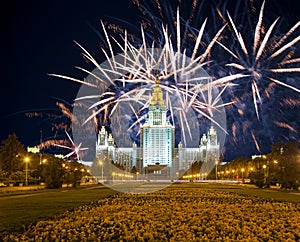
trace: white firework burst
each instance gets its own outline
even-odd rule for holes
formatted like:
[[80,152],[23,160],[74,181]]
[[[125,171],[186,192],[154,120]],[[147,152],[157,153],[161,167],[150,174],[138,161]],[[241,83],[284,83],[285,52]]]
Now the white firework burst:
[[81,143],[78,145],[76,145],[71,137],[65,129],[66,136],[67,134],[68,139],[72,146],[71,147],[64,145],[58,144],[54,144],[54,146],[70,150],[72,151],[63,157],[66,158],[68,158],[72,156],[72,155],[76,155],[77,160],[80,160],[80,152],[86,150],[88,150],[88,148],[81,148],[82,143]]
[[[232,42],[230,48],[225,44],[218,42],[230,55],[232,57],[233,61],[227,64],[227,67],[231,67],[237,73],[249,75],[250,76],[246,80],[247,83],[251,82],[251,86],[253,101],[257,117],[259,120],[259,115],[258,104],[262,104],[261,92],[264,85],[274,83],[298,92],[300,92],[300,89],[285,82],[286,76],[283,76],[282,80],[279,79],[277,74],[298,73],[300,72],[299,62],[300,64],[300,58],[294,58],[295,51],[293,49],[300,40],[300,36],[292,37],[300,25],[300,21],[295,24],[290,30],[280,37],[274,33],[279,19],[278,17],[264,33],[263,19],[265,3],[265,0],[261,7],[257,23],[255,29],[253,39],[249,38],[249,32],[243,36],[238,30],[228,11],[227,13],[232,31],[238,44]],[[265,88],[266,96],[269,89]],[[244,84],[239,81],[240,86]]]
[[[83,51],[84,57],[95,65],[96,69],[92,71],[79,68],[91,77],[87,80],[79,80],[65,76],[52,74],[51,75],[77,82],[98,90],[98,94],[94,94],[82,95],[75,101],[94,100],[92,105],[90,105],[91,115],[85,120],[85,124],[102,112],[106,118],[112,117],[113,114],[118,113],[117,117],[121,118],[121,113],[120,109],[127,105],[127,108],[132,111],[137,118],[136,122],[130,126],[130,129],[141,122],[146,116],[138,117],[137,108],[133,103],[140,105],[139,111],[148,107],[151,88],[155,83],[156,74],[161,81],[160,86],[165,92],[167,108],[169,109],[173,120],[175,115],[178,119],[183,133],[183,142],[189,135],[191,138],[191,131],[187,121],[188,120],[187,113],[192,111],[206,118],[212,122],[225,132],[224,128],[214,116],[214,112],[221,112],[225,106],[232,104],[232,102],[222,103],[221,95],[228,86],[232,86],[231,81],[238,78],[246,77],[248,75],[240,74],[232,75],[213,80],[202,68],[209,63],[206,60],[215,44],[220,37],[225,26],[219,29],[203,53],[198,55],[199,49],[204,33],[206,22],[205,20],[198,32],[192,54],[190,58],[186,56],[186,48],[180,53],[181,45],[181,35],[179,11],[177,9],[176,22],[176,37],[177,43],[174,48],[166,26],[161,26],[164,37],[164,45],[160,48],[155,48],[155,43],[148,47],[143,27],[141,30],[142,42],[138,47],[129,41],[126,31],[121,41],[117,41],[113,36],[109,36],[103,22],[102,26],[108,47],[108,51],[101,49],[106,57],[106,63],[104,66],[100,64],[91,56],[87,50],[77,43]],[[116,56],[113,50],[115,45],[121,50],[122,54]],[[217,90],[221,87],[221,93]],[[133,85],[129,89],[128,85]],[[120,83],[118,87],[116,83]]]

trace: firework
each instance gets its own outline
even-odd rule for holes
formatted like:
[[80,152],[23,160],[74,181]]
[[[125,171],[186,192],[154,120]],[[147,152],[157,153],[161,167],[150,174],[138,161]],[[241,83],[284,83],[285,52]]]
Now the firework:
[[[253,42],[251,47],[247,48],[247,43],[244,42],[250,38],[243,38],[241,33],[237,29],[236,25],[228,12],[228,17],[230,22],[236,39],[239,45],[240,49],[233,47],[233,44],[230,49],[220,43],[221,46],[234,58],[235,62],[228,63],[227,66],[238,71],[236,72],[246,74],[250,76],[245,82],[251,82],[251,86],[253,101],[257,117],[259,119],[258,103],[262,104],[261,92],[263,91],[260,89],[266,87],[266,83],[274,83],[291,89],[300,93],[300,89],[288,84],[285,82],[276,78],[274,74],[279,73],[289,73],[300,72],[300,68],[290,66],[293,64],[298,64],[300,61],[299,57],[294,60],[292,48],[300,39],[300,35],[295,38],[289,38],[297,29],[300,25],[300,22],[296,23],[288,32],[279,38],[276,34],[272,36],[275,27],[279,19],[278,17],[267,30],[264,36],[262,36],[263,30],[263,17],[265,2],[263,2],[259,15],[253,38]],[[268,92],[266,88],[266,93],[268,96]]]
[[65,131],[66,134],[70,143],[71,143],[71,147],[69,146],[63,145],[56,143],[52,144],[55,146],[66,149],[71,150],[71,152],[64,156],[64,158],[68,158],[72,156],[72,155],[76,155],[77,160],[80,160],[80,152],[85,151],[83,150],[88,150],[88,148],[83,148],[81,147],[82,143],[81,143],[78,145],[76,145],[71,137],[68,133],[69,132]]
[[[81,133],[85,126],[90,127],[88,133],[89,137],[96,130],[95,123],[113,127],[114,136],[130,141],[132,137],[123,136],[124,132],[135,132],[135,136],[139,134],[138,128],[144,121],[152,89],[157,75],[161,81],[160,85],[166,95],[166,103],[170,113],[170,120],[178,120],[178,124],[181,128],[183,143],[188,144],[192,139],[193,130],[198,136],[201,120],[205,119],[214,124],[225,134],[226,121],[232,132],[228,139],[227,146],[238,146],[249,143],[252,138],[252,146],[259,152],[264,152],[260,144],[273,142],[275,129],[271,124],[287,129],[291,132],[297,132],[299,124],[289,122],[285,110],[280,109],[283,95],[280,90],[290,90],[297,93],[299,89],[292,74],[297,74],[300,70],[299,66],[300,58],[296,57],[296,46],[300,38],[297,34],[300,22],[297,23],[284,34],[280,33],[278,18],[267,29],[264,25],[264,17],[265,2],[260,7],[257,24],[253,27],[251,17],[257,13],[252,1],[239,1],[233,13],[226,10],[229,2],[210,6],[211,19],[206,17],[204,1],[193,1],[188,12],[184,1],[179,1],[176,6],[166,1],[156,1],[144,3],[134,1],[144,16],[138,34],[132,34],[122,26],[102,23],[102,52],[106,59],[104,64],[97,62],[86,49],[77,43],[83,51],[83,57],[97,68],[92,71],[76,67],[90,76],[84,80],[78,80],[74,78],[60,75],[51,75],[81,83],[84,87],[79,93],[75,102],[73,113],[78,122],[77,126]],[[284,103],[298,103],[298,96],[285,99]],[[227,119],[224,123],[220,115],[226,111]],[[241,11],[248,14],[239,15]],[[80,138],[77,143],[83,142]],[[94,124],[89,126],[90,121]],[[271,118],[272,122],[267,121]]]
[[[255,26],[247,24],[241,24],[237,18],[234,22],[230,12],[226,14],[228,19],[230,32],[226,32],[229,38],[227,42],[225,39],[218,43],[229,55],[224,54],[228,61],[224,69],[234,74],[239,74],[250,75],[242,79],[236,79],[232,82],[238,84],[235,88],[231,89],[231,96],[234,96],[236,100],[235,104],[238,109],[237,113],[227,113],[228,116],[234,116],[235,130],[232,129],[236,134],[238,126],[242,132],[242,123],[246,121],[249,125],[246,133],[241,133],[243,136],[248,135],[252,138],[253,144],[259,153],[267,151],[266,146],[271,147],[268,144],[278,141],[280,136],[282,140],[282,130],[276,128],[271,124],[275,124],[280,128],[285,128],[297,135],[297,126],[300,126],[294,122],[289,124],[289,117],[287,109],[280,109],[280,102],[287,97],[287,95],[297,96],[300,91],[299,86],[295,81],[300,71],[299,64],[300,59],[297,56],[297,44],[300,40],[299,31],[299,21],[286,32],[282,34],[279,27],[280,22],[278,17],[267,28],[264,23],[266,18],[264,15],[266,2],[263,2],[259,11],[258,19]],[[255,114],[258,121],[254,120],[252,109],[254,107]],[[296,136],[290,135],[285,140],[289,139]],[[250,15],[249,18],[249,23],[253,22]]]
[[[176,16],[176,41],[177,51],[174,47],[166,25],[160,27],[164,37],[164,45],[160,48],[155,48],[153,43],[149,48],[147,44],[146,35],[142,27],[141,34],[142,43],[136,48],[129,40],[126,32],[121,43],[113,37],[108,35],[106,28],[102,23],[102,26],[108,47],[108,51],[101,49],[107,58],[105,64],[99,64],[81,45],[77,44],[83,51],[84,58],[93,63],[96,68],[93,72],[79,68],[90,75],[81,83],[85,84],[76,99],[73,114],[82,115],[82,109],[76,111],[76,104],[81,105],[87,101],[94,103],[89,107],[90,115],[84,120],[83,124],[87,124],[91,120],[102,114],[102,122],[108,122],[115,130],[114,137],[121,137],[124,132],[129,132],[137,125],[143,123],[146,115],[141,116],[137,113],[147,108],[150,100],[150,92],[155,82],[157,74],[161,82],[160,86],[165,92],[167,108],[170,110],[171,120],[177,118],[182,132],[181,138],[185,146],[192,142],[194,146],[198,146],[200,137],[199,130],[199,117],[204,117],[217,126],[226,134],[226,128],[224,122],[224,107],[234,102],[223,103],[221,96],[227,87],[232,86],[230,82],[235,79],[247,76],[242,74],[232,75],[213,80],[202,68],[209,63],[207,59],[214,45],[220,37],[225,25],[219,29],[203,53],[199,55],[199,46],[205,32],[206,20],[201,26],[197,35],[191,58],[186,56],[186,48],[181,54],[181,31],[180,13],[177,9]],[[124,120],[130,119],[130,112],[136,117],[136,121],[124,130]],[[117,46],[123,52],[117,56],[113,50],[113,46]],[[99,94],[90,94],[90,90],[94,88]],[[65,78],[65,76],[50,74],[54,76]],[[216,89],[221,87],[221,92]]]

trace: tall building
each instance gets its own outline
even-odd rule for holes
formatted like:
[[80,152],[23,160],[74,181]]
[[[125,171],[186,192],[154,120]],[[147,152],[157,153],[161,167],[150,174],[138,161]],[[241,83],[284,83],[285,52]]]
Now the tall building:
[[174,142],[174,127],[167,118],[167,112],[165,103],[163,97],[163,93],[159,85],[159,79],[156,80],[156,85],[153,90],[151,102],[149,108],[147,121],[142,125],[141,130],[140,145],[142,152],[142,167],[146,168],[151,165],[165,165],[168,167],[172,167],[173,154]]
[[[201,137],[199,146],[195,148],[186,147],[180,142],[177,148],[175,146],[175,128],[167,118],[167,109],[158,78],[152,91],[151,100],[148,111],[148,116],[144,124],[140,128],[140,148],[134,141],[131,147],[116,147],[112,134],[108,134],[104,125],[99,132],[96,147],[96,159],[101,162],[106,161],[107,167],[111,167],[111,162],[129,172],[135,170],[141,174],[145,174],[157,177],[174,177],[184,173],[191,165],[195,161],[212,162],[218,161],[219,155],[219,144],[217,138],[217,133],[212,125],[208,132]],[[105,177],[111,177],[112,169],[105,170]]]

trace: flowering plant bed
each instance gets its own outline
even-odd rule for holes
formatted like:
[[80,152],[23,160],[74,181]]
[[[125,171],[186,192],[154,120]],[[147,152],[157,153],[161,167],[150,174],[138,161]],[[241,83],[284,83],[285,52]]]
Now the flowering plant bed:
[[300,239],[300,204],[296,203],[283,202],[242,195],[224,190],[219,190],[195,186],[185,186],[175,185],[154,193],[146,194],[118,194],[91,204],[82,206],[72,212],[66,213],[58,219],[41,221],[22,234],[9,235],[3,240],[48,241],[296,241]]

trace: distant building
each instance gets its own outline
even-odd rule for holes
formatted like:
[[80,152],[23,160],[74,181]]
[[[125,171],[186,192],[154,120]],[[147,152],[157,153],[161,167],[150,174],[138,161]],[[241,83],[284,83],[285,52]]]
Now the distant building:
[[[141,174],[145,174],[156,177],[174,177],[184,173],[191,165],[194,161],[213,162],[219,160],[219,151],[220,147],[217,138],[217,133],[212,125],[207,134],[203,134],[199,146],[195,148],[183,147],[181,141],[175,149],[175,128],[167,118],[167,110],[163,96],[163,92],[159,85],[158,78],[152,92],[151,102],[149,106],[148,117],[145,123],[141,126],[140,139],[140,148],[134,141],[131,147],[116,147],[112,134],[109,134],[103,125],[99,132],[96,145],[96,160],[102,164],[106,163],[107,165],[112,162],[129,172],[134,169]],[[111,176],[111,169],[105,169],[104,174],[107,177]]]
[[34,153],[34,154],[39,153],[40,153],[40,148],[39,148],[35,146],[33,147],[27,147],[27,152]]
[[55,154],[53,155],[57,158],[64,159],[66,157],[64,155],[60,154]]

